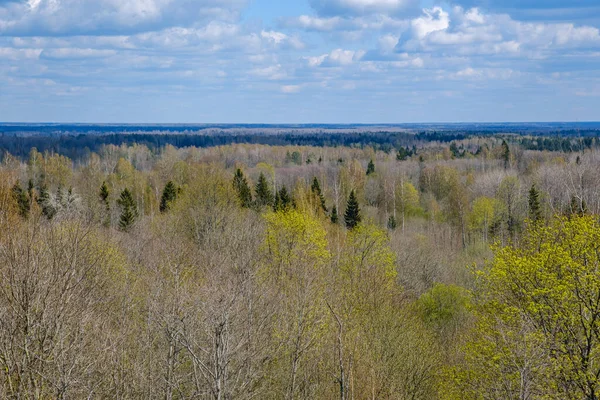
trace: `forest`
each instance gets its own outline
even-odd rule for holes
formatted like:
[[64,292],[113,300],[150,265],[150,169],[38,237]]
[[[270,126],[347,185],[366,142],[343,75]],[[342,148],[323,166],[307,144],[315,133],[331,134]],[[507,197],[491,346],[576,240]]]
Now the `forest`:
[[272,139],[281,142],[238,141],[165,135],[153,142],[131,134],[121,141],[115,136],[52,138],[0,137],[3,151],[0,167],[0,397],[8,399],[454,399],[600,399],[600,154],[597,137],[488,135],[401,135],[344,136],[300,141],[297,135]]

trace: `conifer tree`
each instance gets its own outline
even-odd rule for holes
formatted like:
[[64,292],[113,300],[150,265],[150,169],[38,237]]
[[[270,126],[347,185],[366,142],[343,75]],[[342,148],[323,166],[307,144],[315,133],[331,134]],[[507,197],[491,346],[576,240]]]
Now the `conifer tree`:
[[177,198],[178,190],[173,182],[169,181],[166,185],[163,191],[159,208],[160,212],[163,213],[167,212],[170,208],[172,204]]
[[252,195],[251,190],[245,177],[242,171],[238,168],[234,176],[233,183],[234,188],[236,191],[237,195],[242,207],[247,208],[251,207],[252,203]]
[[354,190],[352,190],[349,197],[347,204],[346,211],[344,217],[346,227],[350,230],[354,229],[361,221],[360,210],[358,201],[355,194]]
[[46,185],[42,184],[39,195],[37,199],[38,203],[42,209],[42,214],[48,218],[48,219],[52,219],[55,215],[57,211],[52,203],[52,199],[50,198],[50,194]]
[[103,181],[99,194],[101,202],[105,205],[107,211],[111,210],[110,209],[109,199],[110,193],[108,188],[105,181],[104,183]]
[[117,202],[121,209],[121,214],[119,222],[120,229],[124,231],[128,231],[132,226],[135,222],[138,217],[138,213],[136,204],[130,191],[126,187],[121,193],[120,197]]
[[25,191],[21,188],[20,183],[16,182],[12,189],[12,193],[13,197],[17,203],[19,209],[19,213],[23,218],[27,218],[29,216],[30,208],[30,202],[28,197]]
[[337,207],[334,205],[332,209],[331,216],[330,218],[332,223],[335,224],[336,224],[339,222],[339,218],[338,214]]
[[323,195],[321,190],[319,181],[318,181],[317,177],[314,177],[311,187],[311,191],[317,196],[320,202],[320,205],[324,212],[327,212],[327,207],[326,207],[324,195]]
[[281,209],[285,210],[289,209],[292,205],[292,200],[289,194],[288,193],[286,186],[283,186],[279,192],[278,194],[279,198],[280,204]]
[[370,160],[368,165],[366,173],[368,175],[366,176],[371,175],[375,173],[375,165],[373,161],[374,160]]
[[255,190],[256,192],[256,204],[259,209],[265,206],[272,206],[274,203],[274,196],[268,183],[266,178],[263,173],[261,173],[258,180]]
[[510,149],[506,141],[507,140],[503,140],[502,145],[502,158],[504,162],[504,168],[507,169],[510,167],[510,157],[511,159]]
[[529,203],[529,217],[532,222],[536,223],[542,219],[542,212],[539,197],[539,192],[533,184],[529,192],[528,205]]

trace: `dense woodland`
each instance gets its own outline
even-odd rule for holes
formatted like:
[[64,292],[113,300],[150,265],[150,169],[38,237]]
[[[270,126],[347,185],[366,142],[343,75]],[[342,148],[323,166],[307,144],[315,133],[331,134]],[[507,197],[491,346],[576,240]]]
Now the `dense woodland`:
[[101,144],[72,160],[59,152],[5,148],[0,169],[0,397],[19,399],[490,399],[599,399],[600,393],[600,156],[595,139],[549,139],[548,145],[530,138],[488,136],[437,141],[415,138],[411,143],[346,147],[244,144],[203,147],[148,146],[139,144]]

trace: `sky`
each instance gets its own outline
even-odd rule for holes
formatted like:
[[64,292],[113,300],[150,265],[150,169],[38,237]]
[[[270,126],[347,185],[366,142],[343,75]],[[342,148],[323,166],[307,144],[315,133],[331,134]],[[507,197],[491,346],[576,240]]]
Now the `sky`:
[[197,123],[348,123],[600,121],[600,0],[591,0],[203,0],[0,0],[0,122]]

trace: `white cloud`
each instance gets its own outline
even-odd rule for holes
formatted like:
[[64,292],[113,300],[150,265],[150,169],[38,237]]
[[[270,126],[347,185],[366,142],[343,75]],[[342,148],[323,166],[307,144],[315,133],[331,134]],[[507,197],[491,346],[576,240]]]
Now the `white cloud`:
[[449,26],[450,21],[449,14],[440,7],[435,7],[431,9],[424,9],[423,11],[424,15],[413,20],[411,24],[413,33],[415,37],[422,39],[433,32],[446,30]]
[[216,19],[233,21],[245,4],[246,0],[82,0],[29,0],[25,2],[9,2],[0,3],[0,32],[9,35],[54,35],[77,34],[115,34],[119,32],[129,33],[154,30],[175,26],[188,26],[203,21],[207,22]]
[[424,15],[411,20],[411,30],[403,35],[399,47],[406,51],[423,51],[432,52],[452,49],[456,54],[485,54],[522,53],[527,56],[532,56],[537,52],[545,52],[559,49],[592,46],[600,46],[600,32],[596,27],[584,26],[579,27],[569,23],[546,23],[542,22],[528,23],[513,20],[508,15],[488,14],[483,14],[477,9],[471,9],[466,11],[459,7],[454,7],[450,14],[438,6],[431,9],[423,10]]
[[274,65],[261,68],[256,68],[251,71],[253,75],[266,78],[270,80],[279,80],[287,78],[287,73],[283,69],[281,64],[276,64],[278,65]]
[[298,93],[301,89],[302,87],[299,85],[285,85],[280,87],[280,89],[282,93],[290,94],[294,93]]
[[335,49],[328,54],[326,54],[314,57],[306,57],[309,66],[311,67],[328,66],[326,67],[335,66],[347,66],[361,60],[365,54],[365,51],[359,50],[359,51],[339,49]]
[[39,58],[40,54],[42,53],[42,49],[18,49],[6,47],[0,47],[0,58],[16,61],[17,60],[31,59],[35,59]]

